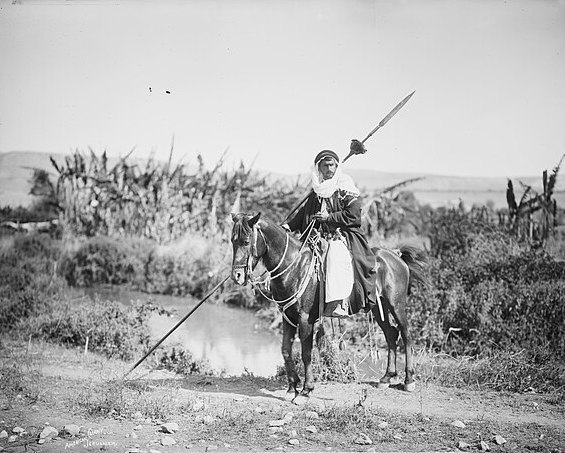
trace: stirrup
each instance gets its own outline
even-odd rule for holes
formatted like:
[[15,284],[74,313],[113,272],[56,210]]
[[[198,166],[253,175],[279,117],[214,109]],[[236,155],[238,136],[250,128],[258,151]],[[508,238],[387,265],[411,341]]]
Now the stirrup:
[[338,306],[329,314],[324,314],[325,317],[335,318],[346,319],[351,317],[342,307]]

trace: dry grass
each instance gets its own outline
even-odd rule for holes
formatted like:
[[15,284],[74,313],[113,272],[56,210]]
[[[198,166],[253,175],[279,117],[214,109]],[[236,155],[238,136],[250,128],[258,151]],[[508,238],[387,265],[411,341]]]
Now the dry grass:
[[525,392],[532,391],[553,394],[560,400],[565,401],[565,364],[553,361],[546,351],[529,351],[523,350],[518,352],[503,351],[472,357],[467,356],[454,358],[446,354],[419,354],[417,361],[417,371],[421,380],[425,382],[431,382],[437,385],[480,390],[491,390],[517,392]]

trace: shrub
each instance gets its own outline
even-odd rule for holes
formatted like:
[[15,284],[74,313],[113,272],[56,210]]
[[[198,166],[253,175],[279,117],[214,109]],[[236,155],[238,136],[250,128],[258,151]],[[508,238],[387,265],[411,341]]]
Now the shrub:
[[156,368],[164,369],[183,375],[201,374],[204,375],[213,375],[214,373],[209,362],[206,360],[198,360],[194,358],[191,352],[186,350],[181,347],[171,347],[166,349],[162,349],[156,352],[151,361]]
[[[229,272],[227,255],[228,247],[223,243],[218,245],[209,240],[197,235],[191,236],[166,246],[158,245],[153,241],[141,239],[118,239],[107,237],[98,237],[88,239],[74,250],[68,250],[61,259],[60,272],[71,286],[88,287],[100,284],[122,285],[145,292],[181,296],[190,295],[201,298]],[[232,287],[229,297],[216,294],[215,298],[244,303],[249,291],[245,289]]]
[[67,300],[53,302],[48,309],[38,315],[28,319],[18,325],[21,331],[40,339],[68,346],[84,347],[88,338],[89,350],[95,351],[110,357],[114,357],[126,360],[132,359],[138,350],[148,347],[150,342],[150,333],[148,325],[148,319],[151,313],[162,310],[149,302],[141,304],[136,302],[132,307],[126,307],[115,302],[87,299],[82,302]]
[[442,350],[454,354],[474,355],[492,350],[506,349],[514,352],[523,348],[548,347],[559,358],[565,358],[565,309],[562,302],[565,291],[565,263],[556,261],[542,251],[535,251],[520,245],[500,231],[473,231],[465,236],[465,253],[446,253],[431,262],[430,273],[432,284],[430,288],[417,288],[411,297],[410,308],[410,319],[413,335],[418,342],[436,351]]
[[134,287],[141,284],[144,274],[144,266],[153,247],[152,243],[148,241],[136,241],[103,237],[97,237],[89,239],[78,247],[76,251],[67,252],[61,259],[61,273],[70,285],[82,287],[87,287],[97,284],[130,284]]
[[13,235],[10,240],[4,241],[0,250],[0,330],[5,331],[12,330],[18,322],[44,310],[55,296],[64,291],[65,283],[54,274],[55,266],[54,261],[58,256],[58,250],[53,240],[46,235]]

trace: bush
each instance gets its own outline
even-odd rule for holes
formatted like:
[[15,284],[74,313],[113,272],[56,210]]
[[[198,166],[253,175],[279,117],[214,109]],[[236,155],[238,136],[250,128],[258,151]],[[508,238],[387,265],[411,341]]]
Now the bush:
[[103,237],[95,237],[88,240],[79,246],[77,250],[65,253],[61,261],[61,273],[70,285],[81,287],[88,287],[98,284],[129,284],[134,287],[142,285],[146,263],[149,255],[154,246],[150,241],[136,241]]
[[89,350],[101,353],[109,357],[114,357],[126,360],[132,359],[138,350],[148,348],[150,341],[150,333],[148,325],[148,320],[151,313],[162,310],[148,302],[143,304],[137,303],[130,307],[126,307],[115,302],[87,299],[82,302],[67,300],[58,301],[51,304],[48,310],[21,323],[18,328],[27,335],[31,335],[35,338],[68,346],[84,347],[88,338]]
[[196,297],[201,297],[215,285],[221,277],[220,272],[224,267],[224,254],[222,249],[208,240],[194,235],[191,237],[167,246],[162,246],[155,248],[149,258],[146,268],[146,278],[143,289],[149,292],[181,296],[190,294]]
[[[149,302],[126,307],[116,302],[95,300],[87,298],[73,299],[63,279],[54,274],[56,260],[60,257],[59,243],[44,235],[17,235],[0,243],[0,328],[3,332],[10,331],[26,336],[31,335],[35,338],[70,346],[84,346],[88,337],[89,349],[114,357],[129,359],[141,348],[147,347],[149,340],[148,319],[151,313],[164,311]],[[102,241],[94,242],[95,257],[105,257],[96,263],[108,263],[112,261],[112,250],[117,250],[118,246],[110,241],[101,246]],[[123,247],[118,255],[119,266],[109,264],[106,268],[118,268],[118,275],[129,275]],[[66,270],[83,269],[71,267],[67,261]],[[108,275],[98,271],[90,275]],[[88,275],[78,271],[75,275]]]
[[[106,237],[91,238],[64,253],[61,259],[60,272],[70,286],[89,287],[99,284],[115,284],[150,293],[184,296],[189,295],[199,298],[204,296],[225,276],[229,274],[229,246],[224,242],[216,243],[197,235],[191,236],[166,246],[158,245],[153,241],[142,239],[117,239]],[[247,308],[255,308],[265,306],[264,302],[255,296],[249,287],[243,287],[227,282],[222,291],[214,294],[213,298],[230,304]]]
[[54,297],[65,290],[66,285],[55,273],[55,262],[59,253],[54,241],[47,235],[14,235],[8,240],[4,240],[0,248],[0,330],[5,331],[12,330],[20,321],[43,311],[51,302]]
[[522,246],[501,231],[489,229],[485,231],[472,231],[465,235],[465,249],[443,254],[431,262],[430,273],[432,284],[430,288],[417,288],[411,297],[410,308],[410,319],[413,335],[418,342],[435,351],[445,351],[452,354],[474,355],[503,349],[513,351],[525,348],[548,347],[558,359],[565,359],[565,308],[562,303],[565,292],[565,263],[553,260],[548,254]]
[[181,375],[191,375],[195,374],[210,375],[214,374],[210,364],[207,360],[199,360],[195,359],[190,351],[185,350],[181,347],[168,347],[170,348],[158,350],[151,359],[151,363],[158,369],[165,369]]
[[447,325],[463,329],[460,334],[452,337],[449,347],[461,354],[475,354],[492,349],[514,351],[524,348],[531,349],[542,347],[554,352],[556,359],[565,359],[565,307],[562,302],[565,291],[565,282],[542,282],[509,284],[503,280],[488,280],[478,284],[469,292],[464,294],[451,318],[446,320]]

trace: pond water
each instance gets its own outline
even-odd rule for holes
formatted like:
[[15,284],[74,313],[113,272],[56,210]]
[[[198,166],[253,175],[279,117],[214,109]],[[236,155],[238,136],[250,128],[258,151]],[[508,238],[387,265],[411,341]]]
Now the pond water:
[[[283,362],[280,348],[282,337],[263,328],[251,311],[234,308],[222,304],[216,305],[204,302],[162,345],[166,346],[179,345],[191,352],[196,359],[207,359],[215,371],[224,371],[228,375],[240,375],[248,371],[257,376],[269,377],[275,375],[278,366],[282,366]],[[137,292],[120,290],[116,288],[108,289],[99,288],[94,291],[103,299],[118,300],[126,304],[136,300],[143,301],[150,300],[175,313],[173,317],[153,315],[150,324],[155,343],[161,338],[199,302],[189,297],[181,297],[153,295]]]
[[[206,359],[214,371],[237,376],[247,372],[259,376],[270,377],[275,375],[279,366],[283,366],[281,351],[282,335],[268,330],[256,319],[251,311],[229,307],[223,304],[214,304],[205,302],[180,326],[162,343],[165,347],[178,345],[191,352],[195,359]],[[149,300],[175,313],[172,317],[155,315],[151,316],[150,325],[154,345],[158,341],[188,313],[199,301],[189,297],[179,297],[147,294],[139,292],[123,290],[117,287],[110,288],[97,288],[86,292],[91,296],[95,294],[104,299],[115,300],[128,304],[137,300],[143,302]],[[383,374],[386,367],[386,352],[381,350],[380,358],[354,357],[359,379],[373,379]],[[402,369],[404,356],[399,354],[398,366]],[[331,336],[331,329],[327,324],[326,333]],[[298,337],[294,347],[299,348]],[[377,334],[383,336],[378,329]]]

